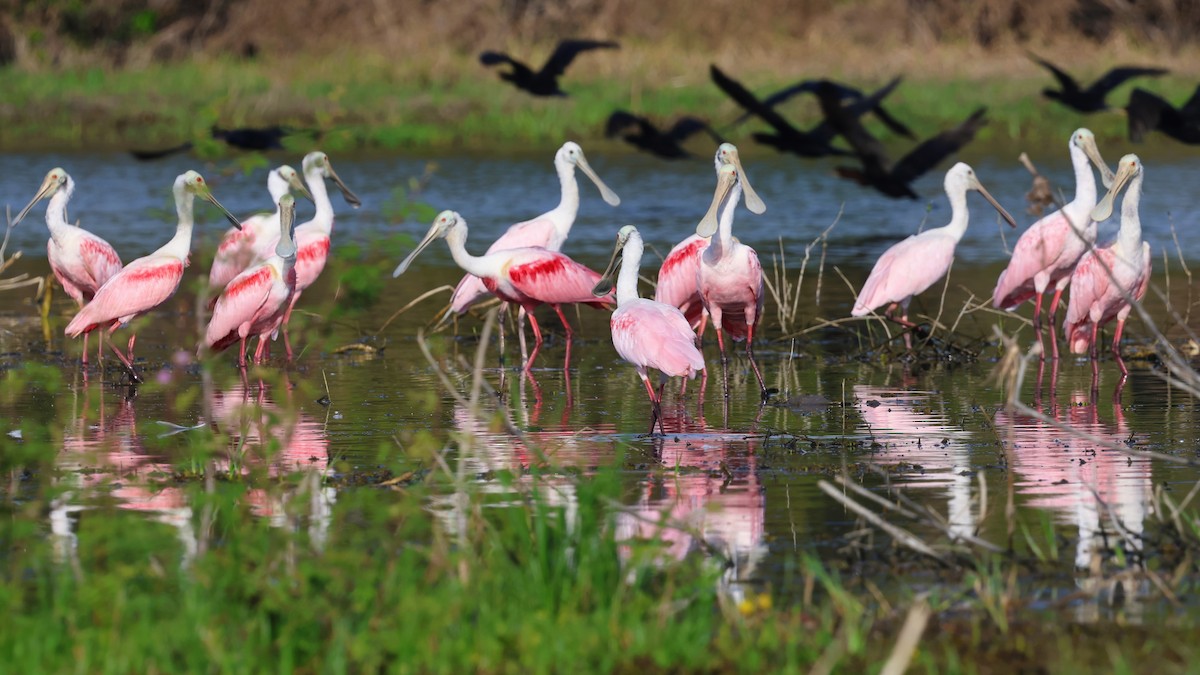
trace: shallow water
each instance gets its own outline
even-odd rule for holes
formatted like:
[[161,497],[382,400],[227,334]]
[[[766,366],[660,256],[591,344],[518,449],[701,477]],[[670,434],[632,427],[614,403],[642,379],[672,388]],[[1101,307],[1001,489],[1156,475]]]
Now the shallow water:
[[[708,380],[666,385],[664,436],[648,437],[649,404],[632,368],[619,361],[607,339],[605,314],[586,309],[567,369],[561,335],[552,335],[531,376],[518,374],[515,346],[510,338],[503,368],[493,347],[485,358],[484,379],[500,396],[484,395],[481,415],[448,394],[419,348],[418,335],[446,298],[439,294],[380,329],[390,315],[422,292],[458,278],[442,245],[436,245],[399,281],[385,276],[393,261],[366,258],[384,279],[384,294],[367,308],[338,313],[338,266],[305,296],[292,337],[303,351],[294,367],[273,363],[242,378],[227,355],[200,369],[191,355],[197,331],[191,285],[139,330],[138,352],[148,383],[130,389],[119,370],[80,369],[77,346],[60,336],[73,306],[59,293],[45,327],[24,290],[1,295],[0,367],[41,362],[61,374],[61,388],[40,385],[0,398],[0,432],[9,451],[40,436],[58,445],[56,495],[42,528],[70,548],[79,519],[133,510],[177,528],[186,552],[195,552],[195,513],[174,478],[202,468],[189,437],[212,430],[230,438],[220,470],[249,476],[245,504],[275,526],[308,528],[314,541],[323,541],[340,492],[391,479],[379,466],[429,467],[436,452],[502,505],[512,503],[531,467],[621,468],[626,494],[615,524],[622,537],[660,539],[671,558],[716,549],[735,562],[724,579],[735,595],[751,583],[784,592],[798,551],[815,549],[833,557],[862,524],[816,486],[845,467],[871,485],[881,485],[871,466],[887,469],[887,480],[944,518],[948,532],[1005,541],[1004,494],[1012,488],[1023,523],[1048,517],[1074,549],[1066,559],[1085,569],[1096,552],[1110,546],[1112,516],[1137,540],[1157,489],[1185,492],[1200,478],[1195,469],[1109,450],[1029,416],[1007,412],[990,335],[996,317],[979,311],[959,317],[957,341],[979,358],[899,362],[903,349],[864,323],[797,334],[798,329],[848,314],[850,294],[832,272],[835,266],[858,285],[876,253],[921,225],[926,204],[887,200],[833,178],[824,167],[746,149],[747,172],[770,209],[762,219],[740,213],[734,231],[766,256],[784,238],[793,279],[805,245],[845,209],[829,243],[821,275],[815,248],[800,303],[801,319],[784,331],[770,300],[758,360],[777,397],[760,407],[755,380],[741,351],[730,360],[728,402],[715,344],[706,345]],[[1193,458],[1200,439],[1195,400],[1166,386],[1148,361],[1130,361],[1131,375],[1114,404],[1117,367],[1107,358],[1099,367],[1100,391],[1093,393],[1091,364],[1068,357],[1057,372],[1029,372],[1019,397],[1058,422],[1133,448]],[[70,212],[132,259],[169,238],[169,177],[195,162],[185,157],[144,165],[118,155],[0,156],[0,198],[20,209],[49,167],[62,164],[80,183]],[[566,250],[591,265],[603,265],[617,225],[633,221],[660,252],[687,234],[712,197],[709,162],[671,164],[632,155],[594,156],[591,163],[624,202],[610,209],[586,183],[581,214]],[[472,224],[470,248],[479,250],[509,222],[536,215],[558,200],[548,156],[515,158],[438,156],[435,177],[419,200],[460,211]],[[382,211],[393,187],[425,170],[423,158],[333,159],[339,174],[365,203],[357,212],[336,201],[335,247],[397,231],[422,234],[429,223],[386,224]],[[1183,187],[1200,179],[1200,163],[1169,158],[1149,166],[1142,212],[1146,238],[1159,247],[1170,242],[1169,212],[1185,252],[1200,251],[1200,212]],[[943,322],[952,323],[969,296],[987,297],[1004,256],[989,212],[960,245],[960,261],[944,302]],[[434,334],[428,345],[456,391],[469,397],[480,322],[468,316],[453,333]],[[974,166],[993,194],[1016,214],[1029,177],[1015,162],[983,157]],[[265,203],[262,171],[248,177],[207,170],[218,199],[239,214]],[[9,244],[30,254],[13,271],[46,274],[39,207]],[[573,476],[555,470],[537,479],[552,503],[571,509]],[[428,509],[451,531],[459,525],[458,499],[449,491]],[[917,187],[932,200],[931,226],[948,217],[936,177],[925,177]],[[300,472],[320,487],[304,492],[270,489],[274,478]],[[198,231],[197,276],[223,226]],[[1053,179],[1066,180],[1068,167],[1053,156],[1041,162]],[[916,304],[917,312],[938,313],[937,297]],[[366,343],[371,349],[336,353],[339,346]],[[1172,297],[1189,293],[1177,272]],[[309,502],[300,509],[285,503],[300,494]],[[558,324],[551,314],[541,320],[553,333]],[[1033,340],[1027,327],[1017,335],[1026,346]]]

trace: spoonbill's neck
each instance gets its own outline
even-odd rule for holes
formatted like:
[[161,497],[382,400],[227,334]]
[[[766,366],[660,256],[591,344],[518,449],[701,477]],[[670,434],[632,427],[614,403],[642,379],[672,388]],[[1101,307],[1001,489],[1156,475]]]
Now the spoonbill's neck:
[[702,258],[709,264],[714,264],[719,261],[731,250],[733,245],[732,226],[734,215],[742,194],[742,189],[738,180],[731,187],[721,205],[718,221],[718,227],[716,235],[710,238],[708,247],[704,249]]
[[268,191],[272,198],[272,202],[277,206],[279,201],[282,197],[290,192],[290,187],[287,181],[279,174],[278,170],[272,170],[268,176]]
[[1141,235],[1142,233],[1139,214],[1139,206],[1142,183],[1142,174],[1138,173],[1131,182],[1122,201],[1121,214],[1121,223],[1117,238],[1117,247],[1127,260],[1132,260],[1141,255],[1142,241]]
[[186,190],[182,183],[178,183],[174,189],[178,221],[176,233],[168,243],[156,251],[153,255],[167,255],[185,261],[189,255],[194,224],[194,194]]
[[951,207],[951,220],[942,230],[954,237],[956,241],[961,240],[967,228],[969,219],[969,212],[967,204],[967,187],[947,189],[947,194]]
[[68,178],[67,182],[51,196],[47,206],[46,215],[46,224],[53,239],[66,233],[67,228],[73,227],[68,223],[67,205],[72,195],[74,187],[73,181]]
[[499,266],[491,264],[490,256],[473,256],[466,249],[465,245],[468,233],[468,229],[465,223],[459,221],[446,233],[445,238],[453,259],[462,269],[468,273],[481,278],[496,278],[499,273]]
[[1096,206],[1098,196],[1094,173],[1090,161],[1082,148],[1072,144],[1070,151],[1075,177],[1076,190],[1072,204],[1080,207],[1086,215]]
[[324,175],[320,167],[313,167],[305,172],[305,179],[315,205],[315,214],[312,220],[305,224],[319,229],[326,234],[331,234],[334,217],[333,208],[330,200]]
[[622,253],[622,262],[617,281],[616,290],[616,300],[619,307],[639,298],[637,287],[640,263],[644,250],[643,240],[638,232],[632,232],[624,245]]
[[559,238],[565,240],[577,216],[580,200],[578,183],[574,164],[564,160],[556,161],[556,171],[560,181],[561,195],[559,204],[547,215],[553,222]]

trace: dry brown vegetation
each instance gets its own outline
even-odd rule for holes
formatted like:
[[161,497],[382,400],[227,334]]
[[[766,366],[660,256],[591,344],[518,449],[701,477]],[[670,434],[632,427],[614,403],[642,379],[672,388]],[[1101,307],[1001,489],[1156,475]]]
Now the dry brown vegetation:
[[459,0],[451,3],[422,0],[297,0],[283,5],[273,0],[91,0],[16,0],[0,17],[0,59],[28,69],[100,63],[136,67],[150,62],[220,55],[290,57],[299,54],[354,54],[394,61],[402,71],[445,74],[484,46],[510,50],[537,60],[559,38],[569,36],[616,38],[627,45],[618,56],[584,64],[597,76],[673,77],[715,61],[739,71],[768,70],[787,76],[820,68],[832,74],[867,75],[900,71],[929,78],[1005,74],[1007,69],[1028,67],[1023,50],[1034,50],[1073,65],[1088,62],[1098,69],[1120,60],[1151,57],[1184,72],[1194,71],[1200,36],[1200,4],[1189,0],[861,0],[830,2],[818,0],[655,0]]

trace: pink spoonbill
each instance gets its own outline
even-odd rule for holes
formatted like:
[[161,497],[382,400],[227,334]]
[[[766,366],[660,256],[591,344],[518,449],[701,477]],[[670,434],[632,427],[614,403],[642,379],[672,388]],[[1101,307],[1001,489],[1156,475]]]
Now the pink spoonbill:
[[[297,249],[295,265],[296,284],[284,316],[281,328],[288,360],[292,360],[293,354],[287,331],[292,312],[302,293],[316,281],[325,266],[331,246],[331,235],[334,222],[334,213],[325,182],[326,178],[331,179],[341,191],[345,201],[354,208],[361,206],[361,201],[342,181],[333,168],[328,157],[324,152],[314,151],[305,156],[302,167],[306,182],[316,207],[316,213],[312,219],[294,228],[294,243]],[[267,251],[273,250],[279,241],[279,233],[277,229],[265,238],[263,245]]]
[[[235,227],[241,226],[238,220],[216,200],[203,177],[195,171],[189,171],[177,177],[173,188],[178,218],[176,233],[170,241],[153,253],[132,261],[100,287],[92,301],[82,308],[67,326],[65,332],[70,338],[106,327],[110,333],[127,324],[135,318],[152,310],[171,298],[178,288],[189,256],[194,222],[193,206],[195,197],[200,196],[218,207]],[[132,380],[138,382],[140,378],[133,366],[133,348],[137,337],[134,333],[130,338],[126,355],[122,354],[115,346],[109,345],[127,370]]]
[[655,391],[648,378],[647,369],[657,369],[665,377],[681,376],[691,378],[705,368],[703,356],[695,344],[695,335],[684,313],[676,307],[660,302],[639,297],[637,289],[639,267],[643,252],[643,241],[637,229],[630,224],[619,229],[612,259],[594,293],[598,296],[605,296],[612,292],[612,284],[608,279],[614,272],[618,257],[622,258],[616,286],[617,307],[610,320],[612,340],[619,355],[634,366],[648,393],[652,406],[650,434],[657,420],[663,433],[661,402],[662,383]]
[[281,212],[278,206],[281,198],[294,190],[313,202],[313,196],[304,185],[295,169],[286,164],[269,172],[267,183],[272,202],[277,207],[274,212],[257,214],[242,221],[241,229],[231,228],[224,235],[220,243],[209,274],[209,291],[214,297],[222,291],[233,278],[254,264],[272,256],[280,229]]
[[[561,187],[560,202],[555,208],[535,218],[512,225],[487,250],[488,254],[503,250],[528,247],[538,247],[553,251],[560,251],[577,217],[580,202],[579,187],[575,172],[577,167],[595,184],[605,202],[612,206],[619,206],[620,198],[599,177],[591,167],[579,145],[571,140],[562,145],[556,153],[554,163]],[[468,274],[458,283],[451,298],[450,308],[444,318],[463,313],[473,305],[487,297],[491,294],[481,279]],[[523,327],[525,309],[521,308],[518,313],[518,325]],[[523,343],[523,329],[519,328],[521,334]]]
[[[892,246],[880,256],[862,289],[852,310],[852,316],[859,317],[867,315],[884,305],[889,305],[888,312],[893,320],[909,328],[916,326],[908,320],[907,311],[913,296],[926,290],[949,271],[957,244],[965,233],[969,218],[966,196],[968,190],[977,190],[1012,227],[1016,227],[1014,219],[990,194],[982,185],[969,165],[959,162],[948,171],[944,180],[944,188],[951,205],[952,212],[950,224],[913,235]],[[911,343],[911,336],[906,332],[906,342]]]
[[[709,244],[710,237],[704,237],[694,233],[675,246],[666,257],[660,267],[654,300],[680,308],[697,334],[697,339],[702,337],[708,317],[704,310],[699,288],[700,257],[703,251]],[[765,211],[765,205],[751,187],[741,163],[737,147],[730,143],[722,143],[716,152],[714,162],[717,173],[725,164],[733,165],[738,173],[744,191],[747,208],[753,213],[760,214]],[[725,207],[731,210],[736,209],[737,201],[732,199]]]
[[212,316],[206,330],[205,343],[210,350],[221,351],[240,339],[239,366],[246,367],[246,342],[253,336],[259,336],[259,342],[254,355],[254,363],[261,363],[267,341],[278,330],[295,287],[295,266],[297,249],[291,235],[295,209],[294,197],[285,193],[279,200],[279,223],[280,235],[273,254],[265,260],[249,267],[231,280],[216,300]]
[[[1052,285],[1054,292],[1049,309],[1049,324],[1054,327],[1060,297],[1070,281],[1071,274],[1084,253],[1096,239],[1097,227],[1090,214],[1097,202],[1097,189],[1090,161],[1100,170],[1106,186],[1111,183],[1112,175],[1099,152],[1092,132],[1082,128],[1073,133],[1069,142],[1069,150],[1075,174],[1076,191],[1073,200],[1058,210],[1038,220],[1023,233],[1016,244],[1010,262],[998,279],[993,296],[993,306],[1011,311],[1030,298],[1035,299],[1034,327],[1040,334],[1043,296]],[[1057,341],[1052,341],[1053,356],[1057,358]]]
[[1121,158],[1110,189],[1093,210],[1091,218],[1099,223],[1111,216],[1114,199],[1121,190],[1128,187],[1122,203],[1120,228],[1114,240],[1098,247],[1084,255],[1071,277],[1071,293],[1064,325],[1064,332],[1072,353],[1083,354],[1090,346],[1093,361],[1098,357],[1098,332],[1101,326],[1115,318],[1117,323],[1112,346],[1112,352],[1125,376],[1127,370],[1120,356],[1120,340],[1125,322],[1132,309],[1131,300],[1140,301],[1146,292],[1151,271],[1150,245],[1141,239],[1141,225],[1138,211],[1143,178],[1143,165],[1137,155],[1129,154]]
[[600,280],[600,275],[563,254],[538,247],[526,247],[497,251],[478,256],[469,255],[465,247],[468,231],[466,221],[456,212],[448,210],[440,213],[421,242],[395,269],[394,278],[403,274],[417,255],[436,239],[444,238],[456,263],[468,273],[481,279],[487,289],[503,301],[519,305],[528,313],[535,337],[535,345],[524,365],[524,371],[529,372],[543,341],[539,325],[531,310],[542,304],[551,305],[567,329],[568,360],[572,333],[559,305],[566,303],[585,303],[596,307],[611,306],[611,298],[597,299],[591,291]]
[[[720,166],[717,185],[710,208],[697,227],[696,234],[710,240],[701,255],[698,276],[698,286],[705,311],[711,317],[716,333],[723,366],[728,364],[723,340],[726,334],[736,341],[746,340],[746,351],[760,388],[761,400],[765,402],[770,395],[754,357],[753,346],[755,328],[761,319],[764,296],[764,285],[761,266],[754,249],[739,242],[732,234],[733,213],[742,195],[741,172],[737,165],[731,163]],[[726,386],[725,397],[730,396]]]
[[[53,274],[65,291],[81,308],[92,299],[103,284],[122,269],[122,263],[115,249],[103,239],[81,228],[68,223],[66,206],[74,192],[75,182],[62,168],[55,168],[48,173],[35,196],[16,217],[14,225],[20,222],[39,200],[49,197],[45,218],[51,236],[47,243],[48,260]],[[87,335],[84,336],[82,363],[87,364]]]

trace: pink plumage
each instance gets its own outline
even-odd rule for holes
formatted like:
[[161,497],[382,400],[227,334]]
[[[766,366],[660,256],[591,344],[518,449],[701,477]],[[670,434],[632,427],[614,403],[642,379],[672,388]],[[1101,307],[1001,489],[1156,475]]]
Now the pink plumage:
[[[1072,354],[1085,354],[1092,343],[1094,334],[1100,327],[1114,319],[1123,325],[1133,307],[1126,301],[1120,289],[1128,289],[1134,299],[1140,301],[1147,291],[1151,270],[1150,248],[1148,243],[1142,242],[1141,260],[1132,265],[1119,262],[1113,248],[1102,248],[1085,255],[1079,263],[1071,279],[1071,294],[1063,330]],[[1118,282],[1114,284],[1105,270],[1106,265]],[[1114,339],[1114,345],[1120,342],[1119,332]]]
[[665,258],[660,268],[654,299],[658,302],[678,308],[684,315],[694,330],[701,332],[705,317],[703,303],[700,293],[698,281],[701,255],[709,243],[709,238],[693,234],[676,245]]
[[864,316],[881,307],[893,303],[907,307],[913,296],[926,290],[947,273],[959,238],[938,228],[914,235],[892,246],[881,255],[864,285],[852,310],[852,316]]
[[[486,250],[487,254],[511,249],[537,247],[555,251],[560,250],[564,237],[558,237],[554,222],[545,216],[540,217],[513,225]],[[492,295],[481,278],[468,274],[464,276],[456,286],[451,298],[450,307],[452,312],[461,314],[478,302]]]
[[78,312],[65,329],[66,335],[73,337],[100,328],[108,327],[111,331],[158,306],[174,295],[183,276],[184,264],[181,260],[167,257],[148,257],[134,260],[100,288],[91,302]]
[[638,298],[621,305],[612,315],[610,323],[614,347],[622,358],[640,369],[650,368],[658,370],[668,376],[684,376],[690,378],[705,367],[703,357],[695,344],[695,335],[685,316],[677,308],[651,300]]
[[505,249],[500,253],[508,259],[500,274],[482,279],[485,287],[505,301],[519,304],[529,311],[541,304],[557,305],[567,303],[582,303],[594,306],[611,305],[611,298],[597,298],[591,293],[601,276],[596,272],[560,253],[538,248]]

